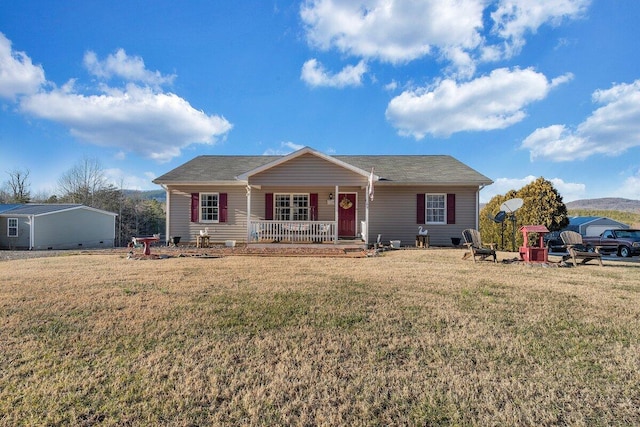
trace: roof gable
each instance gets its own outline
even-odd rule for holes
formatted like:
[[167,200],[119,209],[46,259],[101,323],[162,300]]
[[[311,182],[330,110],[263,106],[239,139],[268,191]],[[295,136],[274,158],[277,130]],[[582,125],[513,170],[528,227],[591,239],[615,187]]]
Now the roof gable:
[[329,156],[312,149],[309,147],[305,147],[301,149],[265,164],[238,176],[238,180],[247,181],[252,176],[276,167],[297,158],[308,154],[312,155],[362,176],[368,177],[370,173],[346,162],[340,160],[336,157]]

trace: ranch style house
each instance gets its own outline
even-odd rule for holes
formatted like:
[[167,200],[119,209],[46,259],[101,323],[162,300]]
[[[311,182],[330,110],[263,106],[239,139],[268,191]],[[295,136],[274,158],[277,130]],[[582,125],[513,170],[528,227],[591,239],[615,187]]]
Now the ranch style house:
[[213,242],[236,241],[242,243],[335,243],[348,240],[368,245],[377,241],[379,234],[382,241],[400,240],[403,245],[412,245],[420,227],[427,230],[431,245],[452,246],[451,238],[459,238],[465,228],[478,228],[479,191],[493,181],[448,155],[329,155],[306,147],[286,156],[245,156],[205,155],[199,156],[153,180],[166,190],[166,239],[178,236],[182,242],[194,242],[205,229]]

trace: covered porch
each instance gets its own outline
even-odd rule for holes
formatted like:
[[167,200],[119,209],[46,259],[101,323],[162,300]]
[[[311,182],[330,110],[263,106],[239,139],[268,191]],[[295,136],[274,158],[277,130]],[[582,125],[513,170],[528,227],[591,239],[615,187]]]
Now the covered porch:
[[322,189],[316,188],[257,188],[247,185],[247,211],[252,213],[247,219],[247,244],[276,244],[280,243],[317,244],[343,244],[348,243],[366,245],[368,241],[369,200],[366,196],[366,188],[342,188]]
[[246,181],[247,211],[246,241],[250,244],[254,243],[298,243],[337,244],[342,240],[368,244],[369,204],[373,194],[373,183],[377,178],[372,171],[368,172],[336,159],[308,149],[303,149],[261,166],[237,177],[239,181]]

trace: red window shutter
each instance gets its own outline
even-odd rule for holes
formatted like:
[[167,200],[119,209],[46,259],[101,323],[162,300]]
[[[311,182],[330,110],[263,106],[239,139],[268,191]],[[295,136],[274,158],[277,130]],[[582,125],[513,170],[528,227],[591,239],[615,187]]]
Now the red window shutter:
[[455,224],[456,211],[455,202],[455,194],[447,194],[447,224]]
[[316,193],[311,193],[310,196],[310,209],[311,207],[310,220],[313,221],[317,221],[318,219],[318,194]]
[[273,211],[274,197],[273,193],[266,193],[265,196],[265,220],[273,220]]
[[191,193],[191,222],[198,222],[199,220],[199,193]]
[[219,196],[219,222],[223,223],[227,222],[227,193],[220,193]]
[[425,217],[426,213],[425,206],[425,194],[417,194],[417,207],[416,218],[417,224],[425,224]]

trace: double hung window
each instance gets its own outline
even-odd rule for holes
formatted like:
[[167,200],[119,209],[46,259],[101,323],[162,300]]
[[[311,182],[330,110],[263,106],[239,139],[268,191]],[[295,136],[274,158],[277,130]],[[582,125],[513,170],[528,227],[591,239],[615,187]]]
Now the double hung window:
[[219,222],[219,193],[200,193],[200,222]]
[[309,194],[275,194],[274,213],[274,219],[282,221],[309,221]]
[[18,237],[18,218],[8,218],[8,222],[7,235],[9,237]]
[[426,194],[425,207],[426,205],[426,224],[445,224],[447,219],[446,212],[446,194]]

